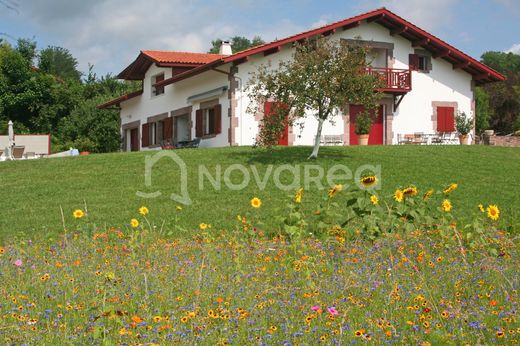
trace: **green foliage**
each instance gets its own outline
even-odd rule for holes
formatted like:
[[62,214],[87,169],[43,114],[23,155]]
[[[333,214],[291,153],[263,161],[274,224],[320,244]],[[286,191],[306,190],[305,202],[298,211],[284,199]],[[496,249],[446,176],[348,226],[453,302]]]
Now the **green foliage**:
[[[488,95],[489,105],[490,127],[498,133],[507,134],[514,132],[516,121],[520,115],[520,55],[511,53],[495,52],[487,52],[482,55],[481,61],[504,74],[508,79],[501,82],[487,84],[481,89]],[[486,104],[484,93],[480,93],[477,88],[477,108],[480,97],[481,104]],[[479,121],[479,115],[477,112],[477,125]],[[483,129],[478,127],[476,129]]]
[[38,67],[42,72],[48,73],[65,80],[70,79],[77,81],[79,81],[81,77],[81,73],[77,69],[78,62],[67,49],[60,47],[50,46],[40,51]]
[[310,158],[316,158],[318,154],[322,125],[325,121],[330,119],[340,111],[346,104],[357,104],[365,106],[369,110],[375,109],[377,102],[382,95],[378,92],[374,92],[378,85],[379,81],[376,76],[360,73],[366,66],[366,49],[358,45],[350,45],[342,44],[323,38],[317,38],[297,45],[291,60],[280,62],[278,67],[273,69],[270,64],[262,64],[256,72],[252,73],[247,86],[252,103],[247,107],[250,114],[263,113],[264,103],[269,100],[274,100],[281,106],[275,107],[270,116],[265,116],[261,122],[258,141],[259,145],[268,147],[274,145],[277,138],[286,125],[291,125],[299,118],[305,117],[310,111],[318,121],[315,145]]
[[458,111],[455,117],[455,125],[458,132],[463,135],[466,135],[471,132],[471,131],[473,127],[473,120],[472,118],[467,116],[465,112],[462,112]]
[[[266,42],[259,36],[254,36],[252,40],[242,36],[235,36],[230,39],[233,54],[244,50],[250,48],[264,44]],[[218,54],[223,40],[219,38],[212,41],[212,47],[209,51],[209,53]]]
[[368,112],[369,111],[362,111],[356,119],[356,124],[355,133],[358,135],[362,135],[369,134],[372,123],[372,120]]
[[490,125],[491,112],[490,105],[490,99],[489,95],[484,88],[480,87],[476,87],[475,90],[476,112],[476,120],[475,118],[476,131],[478,135],[481,135],[484,131],[489,129]]

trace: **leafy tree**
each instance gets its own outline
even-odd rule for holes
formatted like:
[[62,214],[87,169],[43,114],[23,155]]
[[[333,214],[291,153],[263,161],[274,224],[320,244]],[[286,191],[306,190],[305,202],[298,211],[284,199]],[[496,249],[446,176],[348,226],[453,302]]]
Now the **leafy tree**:
[[247,108],[250,113],[255,114],[262,111],[263,104],[269,100],[276,100],[269,116],[265,116],[261,122],[258,144],[268,146],[274,145],[286,126],[291,126],[296,119],[305,117],[308,111],[319,121],[313,150],[309,158],[317,158],[319,150],[321,133],[324,121],[329,120],[348,104],[359,104],[365,106],[367,110],[375,109],[381,94],[375,90],[379,84],[378,77],[364,73],[366,57],[366,49],[358,45],[351,45],[343,44],[324,38],[316,38],[297,45],[291,60],[280,62],[277,69],[272,69],[270,64],[260,66],[257,71],[253,73],[247,87],[253,103]]
[[476,116],[475,120],[476,126],[476,130],[477,134],[481,135],[485,130],[489,129],[490,124],[489,122],[491,117],[490,100],[489,94],[485,90],[484,88],[480,87],[476,87],[475,91],[476,109]]
[[[483,54],[480,60],[487,65],[506,75],[507,80],[500,82],[487,84],[481,90],[477,90],[477,106],[485,104],[487,98],[489,105],[489,120],[490,126],[499,133],[509,134],[514,131],[519,120],[520,116],[520,55],[509,53],[489,51]],[[480,116],[478,112],[483,110],[477,109],[477,122]]]
[[32,64],[35,59],[37,54],[36,49],[37,45],[36,41],[35,41],[31,39],[18,39],[17,42],[16,50],[32,65]]
[[38,68],[43,72],[48,73],[63,79],[71,79],[79,82],[82,74],[77,69],[78,62],[67,49],[60,47],[50,46],[40,52]]
[[[252,40],[242,36],[233,36],[230,41],[233,53],[235,53],[246,49],[264,44],[266,42],[262,38],[258,36],[254,36]],[[209,53],[218,54],[223,40],[219,38],[212,41],[212,47],[209,51]]]

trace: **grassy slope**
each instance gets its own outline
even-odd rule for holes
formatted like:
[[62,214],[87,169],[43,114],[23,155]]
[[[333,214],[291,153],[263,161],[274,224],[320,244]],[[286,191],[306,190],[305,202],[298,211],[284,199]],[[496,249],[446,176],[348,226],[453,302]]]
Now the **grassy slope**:
[[[176,213],[177,204],[169,199],[170,193],[179,191],[179,169],[169,160],[161,160],[154,169],[153,188],[145,188],[144,183],[144,161],[146,153],[122,153],[60,159],[10,162],[0,163],[1,190],[0,207],[0,238],[20,231],[30,233],[48,230],[59,231],[62,226],[60,206],[64,209],[66,227],[73,227],[75,223],[71,215],[72,210],[83,207],[86,201],[90,221],[100,226],[120,226],[128,223],[131,217],[135,217],[137,208],[143,204],[151,209],[150,217],[159,226],[164,221],[166,227],[171,229],[177,214],[179,223],[188,229],[202,222],[211,223],[218,227],[229,227],[234,224],[235,216],[250,209],[248,202],[254,195],[264,200],[260,216],[267,219],[274,213],[274,208],[282,206],[288,193],[274,189],[272,176],[265,191],[261,191],[253,184],[241,191],[231,191],[226,187],[217,192],[212,189],[198,190],[197,166],[203,162],[214,174],[216,164],[223,165],[223,172],[229,165],[237,163],[256,166],[262,177],[268,164],[308,164],[306,157],[311,149],[305,147],[277,148],[273,151],[245,148],[201,149],[176,151],[188,164],[190,194],[193,204]],[[320,159],[316,162],[326,169],[336,164],[346,164],[353,170],[364,164],[382,165],[382,177],[383,189],[379,194],[383,196],[391,194],[397,186],[416,184],[421,191],[429,187],[438,188],[455,181],[461,185],[452,198],[455,212],[462,217],[479,203],[497,203],[503,211],[503,222],[520,219],[517,209],[520,204],[518,190],[520,174],[520,149],[474,146],[381,146],[376,147],[322,147]],[[317,193],[313,185],[310,191],[305,193],[304,204],[312,209],[325,192]],[[155,199],[144,200],[136,196],[136,191],[154,192],[158,187],[163,194]]]

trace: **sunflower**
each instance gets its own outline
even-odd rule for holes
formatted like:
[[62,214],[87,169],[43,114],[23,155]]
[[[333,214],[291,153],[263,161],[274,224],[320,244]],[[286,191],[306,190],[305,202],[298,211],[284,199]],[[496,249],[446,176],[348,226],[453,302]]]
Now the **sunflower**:
[[444,199],[441,205],[441,210],[445,212],[450,212],[452,208],[452,206],[451,202],[447,199]]
[[130,224],[133,228],[137,228],[139,226],[139,222],[138,220],[134,218],[135,219],[131,219]]
[[445,194],[448,194],[452,192],[453,191],[458,188],[458,184],[454,183],[451,184],[443,190],[444,195]]
[[397,189],[394,194],[394,199],[398,202],[402,202],[404,198],[404,194],[402,190],[398,189]]
[[379,201],[377,196],[375,195],[371,195],[370,200],[370,201],[373,205],[377,205]]
[[403,192],[404,196],[408,197],[412,197],[416,195],[417,193],[417,189],[416,187],[412,185],[404,189]]
[[73,214],[74,218],[79,219],[83,218],[84,216],[84,212],[80,209],[78,209],[73,212]]
[[257,197],[253,197],[255,198],[251,199],[250,203],[252,207],[257,209],[261,207],[262,203],[262,201]]
[[333,187],[329,189],[328,193],[328,197],[331,198],[332,198],[343,189],[343,185],[338,184]]
[[496,221],[499,219],[500,211],[497,205],[489,205],[486,210],[487,211],[487,215],[491,220]]
[[208,227],[209,226],[205,223],[200,223],[199,226],[199,228],[203,231],[207,229]]
[[428,200],[433,195],[434,191],[435,190],[431,189],[427,191],[423,196],[423,200]]
[[300,204],[302,199],[304,189],[302,188],[300,188],[300,189],[296,191],[294,198],[295,203]]
[[146,216],[149,212],[149,209],[147,207],[143,206],[139,208],[139,214],[144,215],[142,216]]
[[370,175],[372,176],[366,176],[362,178],[361,177],[360,183],[366,188],[371,187],[377,184],[377,177],[374,175]]
[[363,335],[365,332],[365,330],[363,329],[359,330],[356,330],[354,333],[355,336],[358,337],[363,336]]

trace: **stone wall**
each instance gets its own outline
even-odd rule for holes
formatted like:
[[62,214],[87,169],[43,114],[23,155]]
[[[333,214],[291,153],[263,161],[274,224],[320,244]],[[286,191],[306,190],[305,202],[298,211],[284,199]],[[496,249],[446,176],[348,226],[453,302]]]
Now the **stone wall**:
[[499,146],[512,147],[520,147],[520,136],[498,136],[494,135],[489,138],[489,145]]

